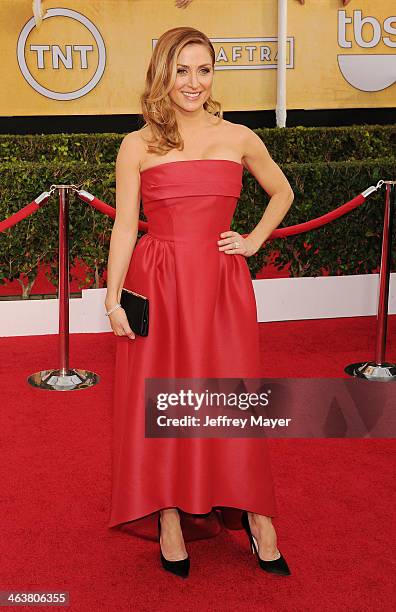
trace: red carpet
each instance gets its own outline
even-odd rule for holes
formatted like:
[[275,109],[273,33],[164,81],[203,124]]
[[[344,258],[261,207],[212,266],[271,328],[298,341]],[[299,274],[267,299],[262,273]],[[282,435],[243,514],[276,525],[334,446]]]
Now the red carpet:
[[[73,612],[187,609],[201,610],[330,611],[394,610],[395,603],[395,440],[269,440],[280,516],[274,520],[279,546],[294,573],[288,578],[272,576],[260,570],[243,531],[226,531],[215,538],[188,543],[191,560],[191,575],[185,582],[165,572],[160,566],[158,545],[106,528],[109,510],[113,334],[72,335],[71,340],[71,367],[91,369],[101,375],[101,383],[92,389],[68,393],[40,391],[29,386],[25,378],[35,371],[57,367],[57,336],[1,338],[1,474],[1,590],[69,590]],[[261,324],[263,377],[342,376],[346,363],[373,358],[375,318],[364,318],[271,323]],[[388,361],[396,361],[396,316],[389,321]]]

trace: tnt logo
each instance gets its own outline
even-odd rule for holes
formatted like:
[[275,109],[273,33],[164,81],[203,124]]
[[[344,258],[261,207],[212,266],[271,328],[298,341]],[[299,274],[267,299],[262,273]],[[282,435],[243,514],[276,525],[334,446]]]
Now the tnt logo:
[[104,72],[106,61],[105,45],[102,37],[95,25],[84,16],[74,10],[62,8],[47,9],[43,19],[43,23],[39,31],[35,26],[34,16],[27,22],[19,35],[17,47],[17,56],[20,69],[25,79],[35,91],[50,99],[59,100],[72,100],[82,97],[92,90],[100,80]]
[[346,11],[342,10],[338,12],[338,43],[340,47],[345,49],[352,48],[354,43],[359,49],[375,49],[377,53],[338,54],[338,64],[341,72],[347,82],[357,89],[371,92],[385,89],[396,83],[396,57],[394,49],[396,48],[396,16],[386,18],[382,23],[373,16],[362,17],[362,10],[354,10],[351,17],[346,17]]

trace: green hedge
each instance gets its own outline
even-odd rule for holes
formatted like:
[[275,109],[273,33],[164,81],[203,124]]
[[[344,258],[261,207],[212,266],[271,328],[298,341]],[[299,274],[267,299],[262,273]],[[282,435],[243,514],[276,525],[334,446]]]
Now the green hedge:
[[[274,160],[278,163],[306,163],[320,161],[342,161],[375,159],[395,156],[396,144],[396,125],[383,126],[379,125],[361,126],[325,128],[306,127],[276,128],[264,128],[254,130],[265,142]],[[62,134],[40,135],[0,135],[0,162],[14,161],[38,161],[42,162],[55,161],[76,161],[88,163],[114,163],[123,134]]]
[[[332,210],[382,179],[394,179],[396,165],[394,156],[396,133],[395,126],[360,126],[351,128],[296,128],[256,130],[287,177],[295,194],[295,199],[281,226],[292,225],[309,220]],[[21,208],[53,183],[83,183],[82,187],[115,207],[115,159],[123,134],[96,135],[0,136],[0,173],[0,220]],[[319,229],[300,235],[268,242],[256,256],[247,259],[252,279],[265,263],[270,252],[276,249],[279,253],[276,264],[282,266],[291,261],[291,276],[318,276],[327,268],[329,275],[371,273],[379,265],[385,192],[383,187],[361,206],[347,215]],[[0,283],[6,279],[15,279],[25,272],[27,280],[23,295],[27,297],[36,276],[38,263],[50,264],[49,280],[57,284],[58,204],[55,194],[41,209],[0,236]],[[106,267],[109,240],[113,221],[72,195],[70,209],[71,259],[82,259],[91,269],[83,286],[99,286]],[[251,231],[261,217],[269,197],[253,177],[245,171],[241,196],[231,228],[244,234]],[[396,248],[396,234],[393,238],[393,256]],[[391,271],[395,271],[395,257]],[[142,208],[141,218],[145,219]]]

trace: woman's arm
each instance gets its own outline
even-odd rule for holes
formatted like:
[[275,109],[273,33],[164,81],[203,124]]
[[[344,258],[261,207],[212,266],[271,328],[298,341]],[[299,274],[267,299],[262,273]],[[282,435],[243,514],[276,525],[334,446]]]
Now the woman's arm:
[[[140,176],[139,169],[142,152],[142,141],[137,133],[133,132],[124,137],[119,149],[116,161],[116,215],[111,234],[109,253],[107,265],[107,289],[105,301],[106,310],[110,310],[115,304],[119,302],[123,285],[137,237],[140,206]],[[113,322],[117,322],[118,328],[121,319],[126,321],[126,316],[120,318],[120,310],[116,310],[110,317],[110,321],[114,330]]]
[[262,187],[270,196],[270,200],[260,221],[248,236],[247,239],[251,242],[254,249],[253,254],[259,250],[262,245],[267,239],[274,229],[278,227],[288,211],[294,199],[294,194],[290,185],[286,177],[280,168],[271,157],[265,145],[256,133],[244,126],[241,126],[245,133],[242,140],[242,149],[244,153],[242,157],[242,163],[256,179]]

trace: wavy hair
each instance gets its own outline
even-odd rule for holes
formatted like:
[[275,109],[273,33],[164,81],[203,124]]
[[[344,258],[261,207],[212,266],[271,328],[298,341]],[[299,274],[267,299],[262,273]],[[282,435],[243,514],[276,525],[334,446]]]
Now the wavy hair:
[[[186,44],[195,43],[202,44],[209,50],[212,60],[212,67],[215,63],[215,50],[209,38],[202,32],[194,28],[185,26],[171,29],[161,35],[154,49],[147,71],[145,88],[140,98],[143,118],[145,122],[151,129],[152,136],[148,143],[147,151],[163,155],[172,149],[183,150],[184,142],[179,132],[175,112],[169,94],[175,84],[177,73],[177,59],[180,52]],[[202,106],[210,113],[221,118],[223,114],[221,104],[210,96]]]

